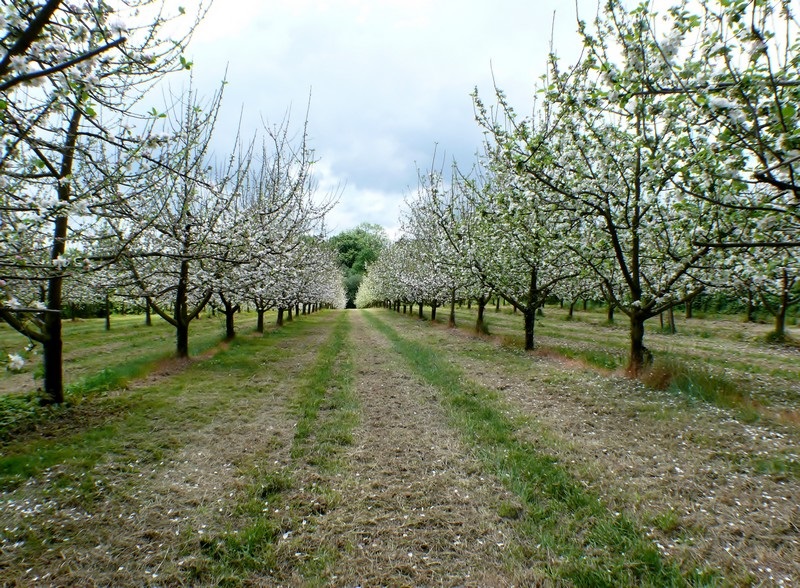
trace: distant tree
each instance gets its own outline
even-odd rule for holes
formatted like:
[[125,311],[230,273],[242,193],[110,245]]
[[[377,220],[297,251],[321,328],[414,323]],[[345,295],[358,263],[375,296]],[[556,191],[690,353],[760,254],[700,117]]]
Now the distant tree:
[[347,308],[354,308],[356,293],[366,270],[367,264],[374,262],[390,242],[384,230],[380,225],[368,223],[362,223],[355,228],[338,234],[330,238],[329,242],[338,253],[338,260],[344,272],[347,298]]

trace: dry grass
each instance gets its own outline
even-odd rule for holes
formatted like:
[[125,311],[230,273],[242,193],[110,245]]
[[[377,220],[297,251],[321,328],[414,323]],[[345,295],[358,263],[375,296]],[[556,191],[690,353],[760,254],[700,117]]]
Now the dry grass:
[[[236,513],[255,461],[266,459],[270,462],[285,460],[294,430],[287,406],[304,363],[312,359],[325,331],[310,332],[293,338],[280,353],[254,358],[264,369],[250,374],[244,386],[250,391],[226,405],[227,390],[222,386],[208,398],[198,398],[194,382],[208,384],[209,372],[193,373],[192,367],[203,368],[203,361],[169,362],[164,371],[139,384],[143,392],[164,385],[174,385],[175,378],[184,378],[185,393],[176,399],[173,411],[183,411],[182,405],[210,402],[223,408],[206,424],[187,423],[178,430],[161,431],[154,421],[153,438],[164,437],[165,453],[160,461],[121,460],[111,453],[86,475],[98,487],[91,497],[87,497],[85,488],[63,488],[54,493],[53,486],[71,469],[68,462],[30,478],[22,488],[0,495],[0,513],[5,534],[0,555],[0,577],[7,586],[99,586],[194,585],[192,578],[204,564],[203,539],[236,527]],[[94,427],[92,422],[75,423],[74,429]],[[8,543],[7,536],[15,535],[18,540]]]
[[705,563],[723,572],[731,583],[791,584],[800,574],[800,486],[797,470],[799,431],[774,422],[755,425],[741,422],[732,411],[685,400],[649,389],[624,377],[603,375],[588,366],[506,351],[501,346],[473,338],[455,337],[448,331],[393,317],[393,323],[407,335],[434,346],[481,384],[497,391],[523,414],[537,422],[530,441],[544,443],[615,510],[628,512],[646,526],[664,554],[676,558],[687,569]]
[[[537,570],[508,564],[516,533],[499,515],[501,502],[513,503],[514,499],[493,480],[481,476],[480,466],[470,457],[456,435],[450,431],[434,390],[409,375],[390,349],[386,340],[366,325],[360,313],[350,313],[355,326],[352,340],[354,356],[370,360],[358,362],[353,388],[361,406],[361,425],[354,430],[355,444],[346,454],[342,470],[326,474],[306,465],[295,469],[296,486],[308,489],[315,485],[335,488],[337,499],[322,513],[311,513],[305,526],[295,530],[283,550],[283,579],[294,586],[310,580],[298,575],[299,562],[332,552],[340,554],[316,573],[321,585],[352,586],[495,586],[530,585],[539,579]],[[301,495],[288,499],[293,503],[303,502]]]

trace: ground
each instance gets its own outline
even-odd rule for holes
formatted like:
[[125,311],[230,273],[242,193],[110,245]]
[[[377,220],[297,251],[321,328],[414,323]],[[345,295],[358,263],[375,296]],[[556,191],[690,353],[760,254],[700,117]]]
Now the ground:
[[[778,420],[746,423],[733,411],[651,390],[621,374],[601,372],[582,363],[510,349],[500,342],[383,310],[322,312],[264,336],[244,332],[227,348],[215,348],[184,364],[169,364],[122,389],[74,408],[59,421],[41,425],[3,444],[3,492],[0,496],[0,586],[216,586],[486,586],[660,584],[667,577],[694,584],[792,586],[800,576],[800,488],[796,469],[777,466],[797,463],[798,428]],[[538,478],[518,470],[510,458],[519,452],[538,455],[544,473]],[[469,420],[472,413],[499,424],[489,432]]]

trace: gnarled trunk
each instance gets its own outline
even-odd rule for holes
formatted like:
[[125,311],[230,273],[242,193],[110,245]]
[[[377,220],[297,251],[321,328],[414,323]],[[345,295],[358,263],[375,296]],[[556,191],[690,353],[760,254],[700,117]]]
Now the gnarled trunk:
[[649,352],[644,345],[644,323],[646,319],[646,315],[633,308],[630,315],[630,352],[628,369],[630,373],[637,375],[641,372],[643,368],[651,362],[651,357]]
[[105,297],[105,330],[110,332],[111,326],[111,317],[110,319],[111,311],[110,295],[106,292]]
[[41,400],[42,405],[59,404],[64,402],[63,382],[63,345],[61,329],[61,320],[60,313],[46,313],[45,319],[47,338],[43,345],[44,378],[43,389],[44,394]]
[[226,333],[226,339],[230,340],[235,337],[235,328],[234,323],[235,315],[240,309],[240,305],[234,305],[220,293],[220,298],[223,304],[225,317]]
[[257,320],[256,331],[260,333],[264,333],[264,318],[265,310],[257,307]]
[[189,335],[189,325],[181,322],[176,327],[176,352],[178,357],[183,358],[188,357],[189,353],[188,343]]
[[478,333],[487,333],[488,329],[486,328],[485,319],[485,310],[487,302],[487,297],[482,295],[477,298],[478,308],[478,312],[476,321],[475,330]]
[[525,338],[525,351],[534,350],[534,337],[536,309],[532,306],[528,306],[523,313],[524,318]]

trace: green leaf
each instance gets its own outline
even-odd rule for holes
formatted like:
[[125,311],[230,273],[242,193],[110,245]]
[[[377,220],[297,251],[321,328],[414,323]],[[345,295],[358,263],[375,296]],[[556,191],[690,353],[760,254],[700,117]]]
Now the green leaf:
[[190,70],[193,64],[193,62],[186,60],[185,56],[180,56],[180,62],[183,69]]

